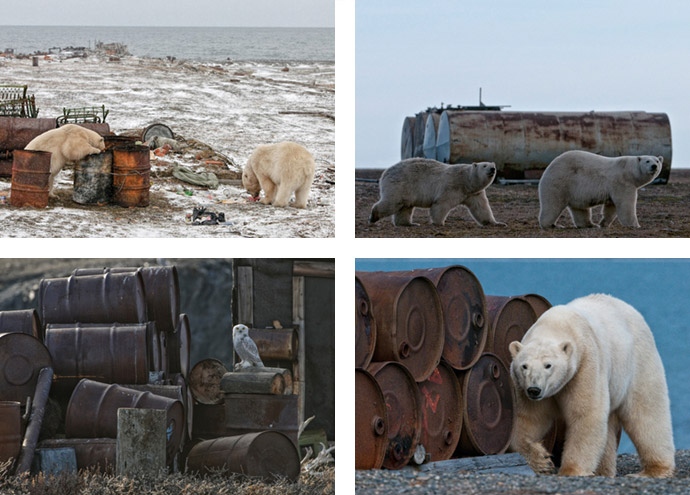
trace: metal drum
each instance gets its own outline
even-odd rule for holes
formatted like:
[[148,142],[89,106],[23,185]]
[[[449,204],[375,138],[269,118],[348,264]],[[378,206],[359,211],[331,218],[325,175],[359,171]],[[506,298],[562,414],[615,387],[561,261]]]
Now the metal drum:
[[75,161],[73,193],[72,198],[76,203],[87,205],[92,204],[105,204],[111,201],[113,192],[112,161],[112,153],[107,152],[103,152],[98,154],[89,155],[81,160]]
[[31,335],[41,341],[43,341],[43,329],[39,319],[38,312],[32,309],[26,310],[0,311],[0,333],[23,333]]
[[106,150],[112,150],[112,148],[119,146],[132,146],[136,145],[137,137],[133,136],[104,136],[104,141]]
[[537,319],[545,312],[552,307],[552,304],[544,297],[538,294],[526,294],[521,296],[524,299],[531,305]]
[[33,397],[37,383],[39,373],[42,368],[52,366],[52,360],[49,352],[42,342],[30,335],[22,333],[1,333],[0,338],[0,401],[17,401],[24,405],[29,396]]
[[4,463],[10,459],[17,459],[20,453],[22,443],[20,403],[16,401],[0,401],[0,463]]
[[355,276],[355,350],[356,368],[366,368],[372,360],[376,343],[376,323],[372,313],[372,308],[370,299],[360,280]]
[[383,463],[388,443],[386,402],[380,387],[372,375],[363,369],[355,369],[356,412],[355,417],[355,469],[380,469]]
[[239,435],[268,430],[280,432],[290,439],[297,448],[299,427],[298,416],[298,395],[234,394],[225,394],[225,435]]
[[104,473],[110,474],[114,473],[116,460],[116,448],[117,440],[112,438],[95,438],[83,439],[70,438],[66,439],[48,439],[41,441],[38,447],[43,449],[71,448],[75,450],[77,467],[79,470],[88,469],[97,469]]
[[43,133],[56,128],[56,119],[35,118],[0,117],[0,150],[22,150],[35,138]]
[[13,161],[10,200],[11,205],[16,207],[29,206],[37,208],[44,208],[48,205],[51,153],[42,151],[14,150],[13,155]]
[[505,367],[509,370],[512,359],[509,349],[509,344],[513,341],[521,341],[526,332],[536,321],[536,315],[529,302],[521,297],[486,296],[489,321],[489,329],[488,338],[485,350],[498,356],[502,361]]
[[121,206],[128,207],[144,207],[149,205],[150,175],[150,149],[145,146],[122,147],[116,146],[113,150],[113,185],[114,191],[113,202]]
[[223,401],[223,394],[220,388],[220,382],[224,374],[228,372],[222,362],[216,359],[208,358],[197,362],[189,374],[188,384],[191,389],[194,399],[200,403],[205,404],[221,404]]

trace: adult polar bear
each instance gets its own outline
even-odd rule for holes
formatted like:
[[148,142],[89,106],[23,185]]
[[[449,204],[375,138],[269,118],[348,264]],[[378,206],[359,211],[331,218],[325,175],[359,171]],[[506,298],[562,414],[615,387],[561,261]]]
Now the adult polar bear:
[[394,226],[412,226],[412,216],[415,207],[430,208],[431,221],[435,225],[444,225],[449,212],[458,205],[465,205],[469,210],[474,220],[480,225],[506,225],[495,220],[485,190],[494,180],[496,173],[495,163],[488,162],[448,165],[431,159],[411,158],[400,162],[385,170],[379,179],[380,200],[373,205],[369,222],[373,223],[392,214]]
[[637,190],[655,179],[662,169],[663,156],[625,156],[610,158],[583,151],[575,150],[563,153],[554,159],[545,170],[538,187],[540,203],[539,223],[542,228],[553,227],[566,206],[570,211],[575,226],[579,228],[598,227],[591,221],[591,207],[604,204],[604,214],[599,226],[608,227],[618,217],[624,227],[640,227],[636,213]]
[[663,366],[651,332],[642,316],[627,303],[608,295],[595,294],[574,300],[567,305],[555,306],[544,313],[523,337],[522,342],[512,342],[509,347],[512,355],[511,373],[517,392],[517,423],[512,447],[521,453],[535,471],[543,473],[552,472],[554,467],[541,441],[557,418],[564,419],[566,426],[565,443],[559,475],[593,475],[615,476],[618,436],[621,426],[632,440],[638,452],[642,466],[641,476],[670,477],[674,471],[674,452],[669,399]]

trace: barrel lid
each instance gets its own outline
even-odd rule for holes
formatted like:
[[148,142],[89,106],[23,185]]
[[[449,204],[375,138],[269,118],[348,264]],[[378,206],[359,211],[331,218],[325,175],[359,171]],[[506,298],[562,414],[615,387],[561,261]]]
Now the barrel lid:
[[221,404],[223,401],[223,394],[220,387],[220,382],[224,374],[228,372],[222,362],[216,359],[210,358],[202,360],[195,364],[190,373],[188,381],[194,399],[203,404]]
[[300,460],[295,446],[286,434],[275,431],[264,431],[257,434],[251,443],[243,463],[247,467],[246,475],[272,480],[282,478],[286,478],[293,481],[299,477],[300,471]]
[[356,360],[355,367],[366,368],[371,361],[374,353],[376,342],[376,324],[372,313],[371,302],[367,293],[359,278],[355,277],[355,356]]
[[509,370],[512,359],[509,349],[509,344],[513,341],[521,341],[524,335],[536,321],[535,312],[529,302],[520,296],[513,297],[487,296],[487,310],[489,317],[489,336],[486,347],[486,351],[495,354]]
[[49,352],[45,345],[31,335],[22,333],[1,333],[0,338],[0,400],[9,401],[17,401],[25,405],[28,396],[33,397],[40,370],[45,367],[52,367],[52,360]]
[[355,369],[355,386],[356,400],[355,407],[357,412],[355,416],[355,469],[380,469],[383,463],[388,443],[386,403],[383,394],[379,385],[372,375],[364,369]]

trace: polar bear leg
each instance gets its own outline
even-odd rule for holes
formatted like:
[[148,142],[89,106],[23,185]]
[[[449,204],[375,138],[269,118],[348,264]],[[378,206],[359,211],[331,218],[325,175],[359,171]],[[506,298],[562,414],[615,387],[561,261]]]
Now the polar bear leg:
[[54,181],[58,174],[64,167],[66,160],[58,154],[56,153],[51,156],[50,176],[48,182],[49,197],[54,198],[57,196],[54,192]]
[[274,183],[266,176],[259,179],[260,187],[264,192],[264,197],[259,201],[263,204],[267,205],[272,203],[274,199],[275,191],[276,187]]
[[600,476],[614,477],[616,474],[616,470],[617,452],[621,429],[620,422],[616,414],[611,414],[609,417],[606,444],[603,455],[595,472],[595,475]]
[[572,408],[564,411],[567,430],[559,475],[572,476],[591,476],[598,466],[604,452],[607,440],[608,416],[603,417],[599,414],[588,411],[584,411],[579,408]]
[[487,225],[491,224],[505,226],[507,224],[495,221],[485,190],[483,190],[479,193],[468,197],[463,204],[467,206],[473,219],[480,225]]
[[403,207],[393,214],[393,224],[396,226],[415,226],[419,225],[411,221],[414,207]]
[[283,207],[287,206],[292,195],[293,190],[291,186],[283,182],[277,186],[277,189],[273,203],[274,206],[279,207]]
[[308,197],[309,197],[311,183],[307,183],[299,187],[295,192],[295,201],[293,205],[296,208],[305,208],[307,204]]
[[580,209],[569,206],[568,208],[574,223],[577,228],[585,228],[598,227],[598,225],[594,224],[591,219],[591,208]]
[[543,445],[542,440],[553,424],[553,419],[550,412],[544,408],[545,404],[538,404],[529,403],[518,395],[517,419],[515,433],[511,443],[511,448],[523,455],[531,469],[540,474],[554,474],[555,468],[551,456]]
[[557,201],[544,198],[540,198],[540,204],[539,223],[541,228],[543,229],[555,227],[556,222],[567,205],[565,201]]
[[440,201],[432,204],[430,211],[430,216],[432,224],[439,226],[443,226],[447,217],[453,206],[446,201]]
[[615,205],[618,217],[621,223],[625,227],[632,227],[639,228],[640,226],[636,214],[637,190],[635,189],[631,191],[624,191],[612,196],[612,200]]
[[612,202],[608,201],[604,204],[603,211],[603,217],[599,225],[601,228],[609,227],[612,223],[617,217],[616,207]]
[[373,205],[369,221],[370,223],[374,223],[380,219],[392,215],[398,211],[403,207],[402,202],[391,201],[388,197],[382,196],[380,200]]

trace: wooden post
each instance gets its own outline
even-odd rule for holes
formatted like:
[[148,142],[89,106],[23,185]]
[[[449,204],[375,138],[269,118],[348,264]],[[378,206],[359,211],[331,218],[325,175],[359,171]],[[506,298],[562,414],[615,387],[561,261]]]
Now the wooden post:
[[[238,321],[233,324],[243,324],[253,328],[253,269],[249,266],[241,266],[237,268],[237,302],[238,306],[237,311],[237,315]],[[236,354],[233,347],[233,367],[238,362]],[[229,337],[232,339],[232,335]]]
[[116,471],[118,476],[130,476],[140,473],[158,475],[161,471],[166,469],[166,427],[167,415],[165,410],[121,408],[117,411],[118,424],[117,429],[116,462]]
[[306,368],[305,363],[306,352],[305,325],[304,293],[305,280],[303,276],[293,276],[293,326],[298,328],[299,343],[298,344],[298,356],[297,363],[293,365],[293,381],[297,385],[296,389],[299,396],[298,403],[298,425],[301,425],[304,420],[305,410],[305,372]]

